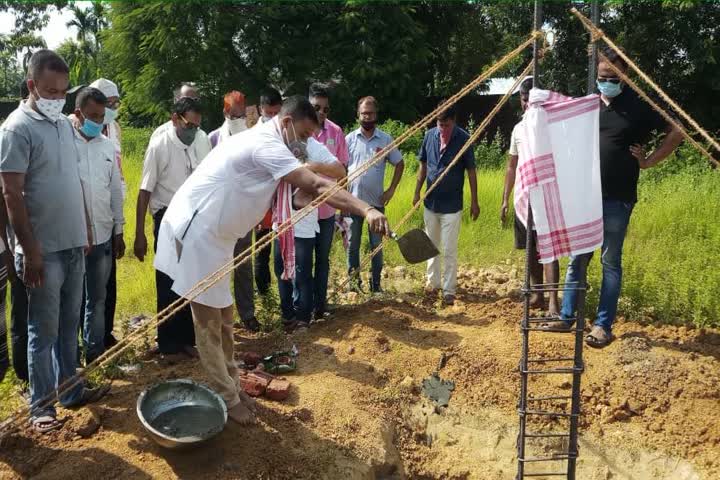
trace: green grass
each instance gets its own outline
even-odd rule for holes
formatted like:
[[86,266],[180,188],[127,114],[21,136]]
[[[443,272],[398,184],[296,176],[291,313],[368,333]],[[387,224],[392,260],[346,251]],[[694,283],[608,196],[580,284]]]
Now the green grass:
[[[640,200],[633,214],[624,249],[624,285],[619,312],[630,318],[661,323],[692,323],[696,325],[720,327],[720,301],[716,298],[720,288],[720,223],[716,220],[720,207],[720,185],[717,172],[709,169],[701,159],[686,146],[660,167],[643,173],[640,188]],[[479,170],[478,185],[481,215],[477,222],[471,222],[467,208],[464,213],[459,246],[460,262],[481,267],[510,262],[522,266],[523,254],[513,250],[512,229],[501,227],[498,217],[504,170],[498,167],[498,147],[490,145],[477,148],[478,164],[491,166]],[[127,128],[123,133],[123,169],[128,188],[125,234],[128,254],[118,264],[118,299],[116,324],[121,328],[129,318],[142,313],[155,313],[155,285],[151,251],[142,264],[132,255],[132,246],[135,235],[135,208],[144,152],[151,130]],[[414,154],[406,154],[406,174],[386,211],[394,226],[411,205],[415,182]],[[277,298],[272,298],[264,304],[258,302],[261,320],[269,330],[277,323]],[[590,267],[590,280],[594,290],[588,297],[590,313],[596,306],[600,280],[599,262],[597,254]],[[344,278],[345,258],[337,238],[332,257],[334,282]],[[386,265],[402,265],[403,261],[396,247],[391,244],[384,252]],[[14,376],[11,372],[0,386],[0,398],[7,399],[14,387]],[[422,227],[421,213],[416,213],[407,225],[399,229],[400,234],[410,227]],[[0,419],[17,403],[3,401]],[[146,220],[146,234],[152,243],[152,223],[149,215]],[[469,191],[466,185],[465,193],[468,206]],[[412,267],[420,271],[423,265]]]
[[[640,199],[633,213],[624,251],[624,266],[625,272],[621,312],[628,317],[651,319],[659,322],[720,326],[720,303],[714,293],[720,291],[720,224],[714,216],[720,211],[720,185],[717,172],[706,168],[704,163],[690,148],[684,147],[659,168],[643,172],[640,187]],[[124,231],[129,253],[119,264],[118,319],[127,319],[139,313],[152,313],[155,309],[154,278],[151,253],[142,264],[131,255],[134,233],[135,205],[144,152],[150,130],[126,129],[123,136],[124,151],[123,168],[128,186],[128,196],[125,208],[127,223]],[[512,228],[502,228],[498,219],[504,171],[500,168],[479,169],[478,186],[481,215],[477,222],[472,222],[467,208],[464,213],[459,246],[460,262],[480,266],[487,266],[510,261],[521,265],[524,256],[513,249]],[[414,154],[406,154],[406,173],[386,211],[393,226],[411,206],[415,183]],[[497,165],[497,146],[479,147],[476,152],[480,164]],[[590,278],[595,290],[589,297],[589,307],[595,307],[600,278],[598,255],[591,264]],[[341,278],[345,269],[345,259],[338,239],[333,251],[333,270],[335,278]],[[397,248],[391,245],[383,252],[388,265],[402,265],[402,259]],[[418,211],[400,231],[422,226],[422,213]],[[148,216],[146,233],[152,241],[152,225]],[[469,190],[466,184],[465,195],[469,205]]]

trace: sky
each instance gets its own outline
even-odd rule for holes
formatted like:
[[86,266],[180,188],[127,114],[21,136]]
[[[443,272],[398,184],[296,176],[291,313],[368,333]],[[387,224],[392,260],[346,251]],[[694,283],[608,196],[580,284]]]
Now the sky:
[[[54,7],[49,10],[49,22],[45,28],[40,33],[40,34],[50,49],[56,49],[66,38],[74,38],[76,31],[75,29],[66,27],[66,23],[73,18],[69,10],[65,9],[59,13]],[[11,34],[14,28],[14,15],[12,12],[4,11],[0,13],[0,34]],[[89,8],[93,2],[87,1],[79,1],[75,3],[81,8]]]

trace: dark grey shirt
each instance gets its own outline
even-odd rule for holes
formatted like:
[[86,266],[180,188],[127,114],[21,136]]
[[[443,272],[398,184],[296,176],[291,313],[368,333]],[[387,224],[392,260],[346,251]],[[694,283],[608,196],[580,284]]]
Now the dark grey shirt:
[[87,232],[84,201],[79,172],[79,157],[75,142],[75,135],[70,121],[63,116],[54,122],[23,104],[12,112],[0,128],[0,173],[25,173],[24,198],[33,234],[44,254],[80,247],[87,246]]

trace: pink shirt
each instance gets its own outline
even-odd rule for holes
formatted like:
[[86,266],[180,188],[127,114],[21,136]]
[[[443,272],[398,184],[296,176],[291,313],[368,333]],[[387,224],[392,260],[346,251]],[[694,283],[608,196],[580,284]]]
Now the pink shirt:
[[[321,130],[314,134],[314,138],[325,146],[338,160],[341,164],[347,168],[349,159],[349,155],[344,133],[338,125],[328,119],[326,119]],[[318,218],[322,220],[335,216],[335,209],[329,205],[323,204],[319,208],[319,213]]]

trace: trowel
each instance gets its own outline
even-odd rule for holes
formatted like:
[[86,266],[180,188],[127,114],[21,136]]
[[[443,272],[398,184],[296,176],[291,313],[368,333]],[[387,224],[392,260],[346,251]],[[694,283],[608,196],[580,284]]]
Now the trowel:
[[401,236],[398,236],[394,231],[389,237],[396,241],[402,255],[407,262],[411,264],[419,263],[433,258],[439,254],[438,249],[423,230],[415,228],[410,230]]

